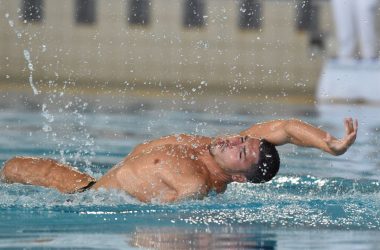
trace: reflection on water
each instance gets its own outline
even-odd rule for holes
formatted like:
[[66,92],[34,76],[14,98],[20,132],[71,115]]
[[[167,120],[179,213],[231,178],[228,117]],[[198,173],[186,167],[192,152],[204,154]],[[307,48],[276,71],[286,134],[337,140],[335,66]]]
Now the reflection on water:
[[229,249],[276,249],[276,242],[273,234],[264,234],[258,233],[254,234],[242,233],[227,233],[219,232],[217,235],[210,232],[195,232],[170,228],[161,228],[157,229],[147,228],[145,229],[138,229],[132,235],[130,243],[133,246],[152,249]]
[[268,250],[275,249],[282,250],[284,249],[299,250],[310,249],[339,250],[356,249],[370,249],[377,250],[380,243],[380,233],[373,231],[353,231],[319,230],[271,230],[256,228],[241,227],[237,225],[234,227],[222,227],[203,229],[184,229],[172,227],[139,227],[131,232],[123,232],[111,233],[107,232],[99,233],[73,232],[51,232],[12,234],[2,234],[0,241],[0,248],[5,249],[91,249],[105,249],[109,250],[126,249],[245,249]]

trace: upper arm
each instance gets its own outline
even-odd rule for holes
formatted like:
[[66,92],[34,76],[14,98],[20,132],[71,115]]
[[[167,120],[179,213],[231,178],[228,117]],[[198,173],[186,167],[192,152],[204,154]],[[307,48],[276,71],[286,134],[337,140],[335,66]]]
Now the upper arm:
[[240,133],[240,134],[244,136],[245,135],[256,138],[264,139],[271,143],[275,145],[282,145],[290,142],[291,138],[290,138],[287,130],[288,126],[289,120],[272,120],[274,121],[270,121],[256,124],[245,130]]

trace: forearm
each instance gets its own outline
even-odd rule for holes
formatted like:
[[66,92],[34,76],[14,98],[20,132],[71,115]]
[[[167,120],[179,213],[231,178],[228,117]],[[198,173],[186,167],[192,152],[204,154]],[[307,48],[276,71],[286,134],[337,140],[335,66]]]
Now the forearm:
[[329,133],[307,123],[296,119],[284,120],[277,120],[256,124],[245,130],[240,133],[242,136],[247,135],[253,137],[264,139],[275,145],[282,145],[287,143],[291,143],[299,146],[308,147],[313,147],[324,151],[334,155],[340,155],[346,152],[349,147],[355,142],[358,129],[358,121],[351,118],[345,118],[344,122],[345,130],[345,134],[341,139],[337,139],[329,134]]
[[49,159],[26,157],[16,157],[6,162],[1,174],[3,180],[9,183],[16,183],[36,185],[47,187],[55,188],[64,193],[72,193],[80,190],[96,180],[88,175],[80,172],[70,167],[53,160]]
[[[288,138],[288,142],[299,146],[306,147],[311,147],[319,149],[336,156],[336,153],[330,149],[325,140],[329,135],[329,133],[307,123],[296,119],[286,120],[284,125],[284,129]],[[337,138],[331,137],[335,140]]]
[[307,147],[314,147],[325,151],[331,153],[323,140],[327,134],[326,132],[309,124],[299,120],[295,119],[289,119],[285,120],[275,120],[257,124],[244,131],[242,131],[241,135],[247,135],[253,137],[260,138],[264,139],[277,146],[285,144],[290,143],[300,146]]

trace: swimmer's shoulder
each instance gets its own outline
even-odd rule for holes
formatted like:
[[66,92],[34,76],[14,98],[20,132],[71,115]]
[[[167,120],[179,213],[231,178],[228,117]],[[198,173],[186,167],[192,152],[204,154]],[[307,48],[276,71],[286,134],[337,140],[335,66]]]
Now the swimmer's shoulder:
[[142,143],[136,146],[133,150],[128,156],[129,157],[137,156],[138,154],[143,153],[149,152],[153,150],[159,150],[161,146],[168,148],[171,144],[174,148],[178,145],[186,147],[198,148],[197,147],[205,144],[209,144],[211,142],[211,138],[203,136],[192,135],[182,134],[174,134],[172,135],[164,136],[160,138]]
[[164,159],[171,159],[171,158],[179,160],[196,160],[197,158],[197,152],[191,147],[187,145],[171,144],[162,144],[164,145],[160,145],[153,147],[148,147],[143,149],[138,152],[132,157],[129,159],[133,160],[142,159],[156,158],[158,157]]

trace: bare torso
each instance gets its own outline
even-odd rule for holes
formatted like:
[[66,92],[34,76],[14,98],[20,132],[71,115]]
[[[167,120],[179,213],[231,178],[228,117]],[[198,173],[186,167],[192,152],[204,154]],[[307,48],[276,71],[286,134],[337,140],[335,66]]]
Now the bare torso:
[[218,192],[223,192],[227,186],[213,182],[211,175],[207,167],[207,146],[212,140],[208,137],[181,135],[172,135],[139,145],[122,161],[113,168],[96,183],[93,188],[97,189],[102,188],[123,190],[142,201],[147,202],[156,200],[166,202],[177,200],[190,197],[200,198],[204,196],[212,189]]

